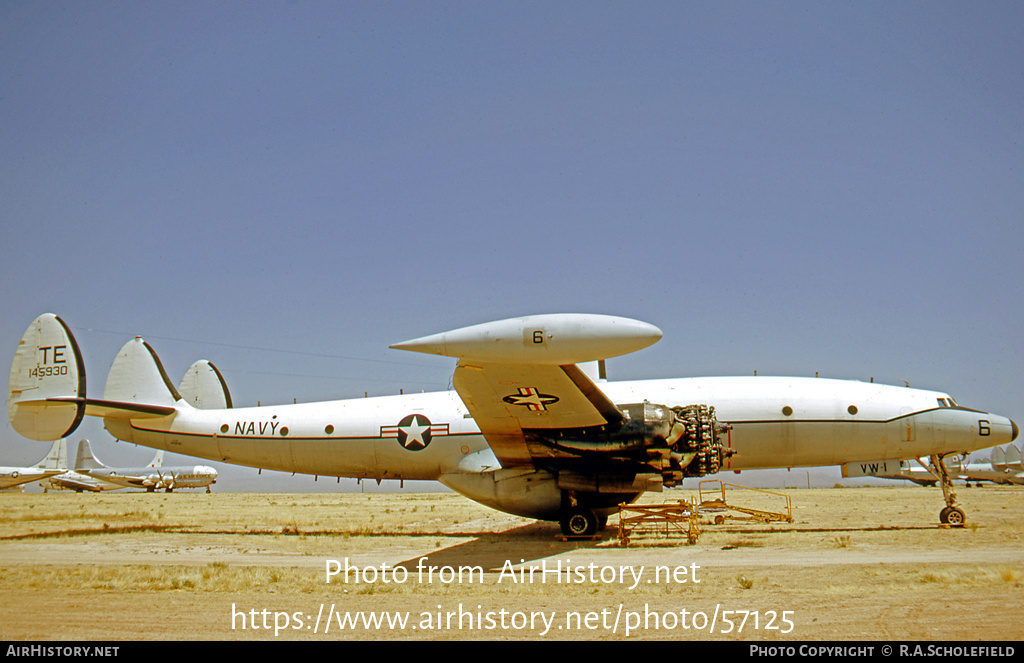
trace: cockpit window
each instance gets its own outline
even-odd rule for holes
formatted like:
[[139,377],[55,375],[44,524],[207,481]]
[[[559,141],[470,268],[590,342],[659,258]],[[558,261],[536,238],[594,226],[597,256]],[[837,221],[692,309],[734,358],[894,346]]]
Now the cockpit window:
[[937,399],[939,406],[944,408],[957,407],[956,401],[950,397],[945,398],[939,398]]

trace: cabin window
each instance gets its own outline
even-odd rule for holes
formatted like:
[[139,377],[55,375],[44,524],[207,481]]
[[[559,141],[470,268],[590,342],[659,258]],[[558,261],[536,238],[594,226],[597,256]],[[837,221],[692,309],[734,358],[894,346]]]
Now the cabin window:
[[783,407],[782,412],[787,417],[792,415],[793,413],[793,409],[789,406],[788,405]]
[[858,411],[858,408],[854,405],[850,405],[847,409],[850,415],[856,415]]

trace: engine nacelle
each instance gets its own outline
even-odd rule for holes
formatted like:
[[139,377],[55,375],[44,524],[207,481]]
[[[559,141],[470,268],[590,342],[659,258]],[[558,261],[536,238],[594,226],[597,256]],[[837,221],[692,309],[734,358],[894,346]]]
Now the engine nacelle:
[[645,402],[617,406],[624,415],[624,422],[615,428],[585,429],[555,432],[536,430],[530,432],[531,454],[555,471],[585,473],[589,458],[599,453],[604,461],[619,461],[618,483],[635,486],[640,477],[654,474],[661,477],[664,486],[675,487],[687,476],[702,476],[715,473],[721,468],[725,454],[719,434],[730,428],[715,419],[714,408],[701,404],[673,407]]
[[480,473],[470,472],[455,472],[443,475],[439,479],[441,483],[470,499],[505,513],[543,520],[558,520],[562,503],[562,492],[558,487],[555,475],[547,471],[524,467],[504,469]]

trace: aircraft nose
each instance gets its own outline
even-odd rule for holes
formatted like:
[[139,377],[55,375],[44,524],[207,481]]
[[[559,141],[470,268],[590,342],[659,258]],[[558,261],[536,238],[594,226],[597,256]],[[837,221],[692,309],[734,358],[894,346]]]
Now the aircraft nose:
[[1010,420],[1011,426],[1011,442],[1016,440],[1019,434],[1019,429],[1016,423],[1012,420]]

